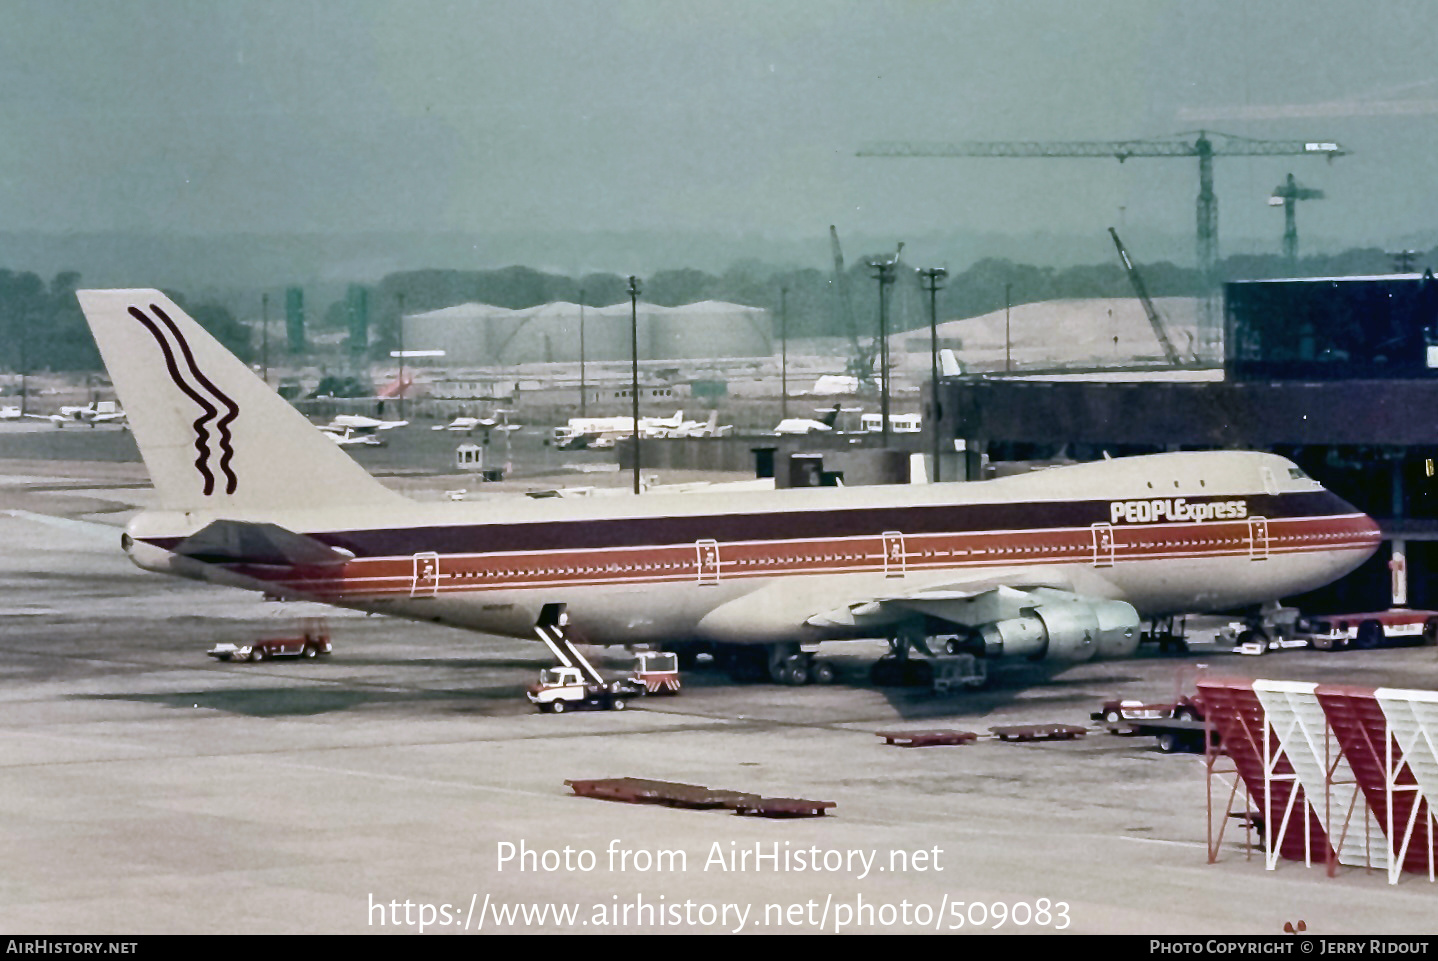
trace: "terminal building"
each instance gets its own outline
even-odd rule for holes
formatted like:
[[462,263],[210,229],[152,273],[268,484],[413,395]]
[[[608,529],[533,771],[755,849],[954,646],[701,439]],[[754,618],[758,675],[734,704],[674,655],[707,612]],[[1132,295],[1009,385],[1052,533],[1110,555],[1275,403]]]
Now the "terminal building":
[[1395,604],[1423,608],[1438,607],[1438,381],[1438,282],[1429,274],[1235,282],[1225,286],[1225,344],[1223,368],[1127,374],[1113,371],[1016,376],[970,375],[943,379],[937,387],[939,436],[963,444],[972,476],[980,453],[990,462],[1082,460],[1141,453],[1223,448],[1267,450],[1292,459],[1315,479],[1379,521],[1387,537],[1385,548],[1355,574],[1311,597],[1291,599],[1307,612],[1377,610]]

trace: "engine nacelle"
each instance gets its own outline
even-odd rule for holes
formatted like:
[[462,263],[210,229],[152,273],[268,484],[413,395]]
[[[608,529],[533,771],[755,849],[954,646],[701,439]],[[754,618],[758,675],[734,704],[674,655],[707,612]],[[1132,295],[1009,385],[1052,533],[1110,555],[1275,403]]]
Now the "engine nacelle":
[[1024,657],[1035,661],[1047,659],[1069,662],[1082,662],[1097,658],[1127,657],[1133,654],[1139,645],[1139,616],[1131,604],[1119,601],[1077,601],[1047,603],[1034,608],[1026,615],[994,622],[978,628],[988,657]]

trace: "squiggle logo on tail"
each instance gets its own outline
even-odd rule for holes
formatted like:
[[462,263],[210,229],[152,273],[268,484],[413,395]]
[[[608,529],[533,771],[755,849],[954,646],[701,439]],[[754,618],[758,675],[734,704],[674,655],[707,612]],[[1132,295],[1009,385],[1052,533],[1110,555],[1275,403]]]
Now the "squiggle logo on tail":
[[[202,415],[193,422],[197,455],[195,466],[204,481],[203,494],[208,497],[214,493],[216,478],[210,467],[212,452],[208,422],[219,416],[215,424],[219,447],[218,469],[225,479],[225,493],[234,494],[239,483],[231,465],[234,455],[230,426],[239,413],[239,406],[210,381],[199,369],[188,344],[176,325],[158,305],[151,305],[152,317],[137,307],[131,306],[128,312],[150,332],[160,347],[169,375],[179,389],[202,409]],[[182,371],[176,359],[176,348],[183,359],[186,370]],[[227,411],[221,417],[219,409],[210,397],[225,407]],[[194,384],[186,379],[186,371]]]

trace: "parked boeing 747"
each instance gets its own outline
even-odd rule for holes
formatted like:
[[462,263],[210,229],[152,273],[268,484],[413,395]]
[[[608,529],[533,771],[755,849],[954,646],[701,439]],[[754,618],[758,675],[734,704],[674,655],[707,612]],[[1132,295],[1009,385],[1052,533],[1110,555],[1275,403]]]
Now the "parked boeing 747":
[[1133,654],[1142,618],[1245,607],[1317,588],[1353,570],[1376,550],[1381,536],[1374,522],[1277,455],[1230,451],[1159,454],[1068,466],[983,482],[611,498],[415,503],[383,487],[162,294],[151,290],[95,290],[78,293],[156,489],[156,507],[134,517],[123,538],[123,549],[144,569],[284,596],[518,637],[560,633],[595,644],[658,644],[682,650],[746,651],[777,678],[793,680],[801,646],[828,640],[884,636],[905,645],[944,635],[979,657],[1074,662]]

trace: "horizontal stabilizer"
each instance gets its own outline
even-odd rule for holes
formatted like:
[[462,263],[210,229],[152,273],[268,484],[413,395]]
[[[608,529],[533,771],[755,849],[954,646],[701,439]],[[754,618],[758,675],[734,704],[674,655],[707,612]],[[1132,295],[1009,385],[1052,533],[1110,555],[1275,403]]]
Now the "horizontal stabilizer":
[[324,544],[316,539],[293,532],[274,524],[220,520],[211,523],[176,546],[175,553],[206,563],[223,564],[239,563],[279,567],[326,566],[344,564],[354,557],[350,553]]

